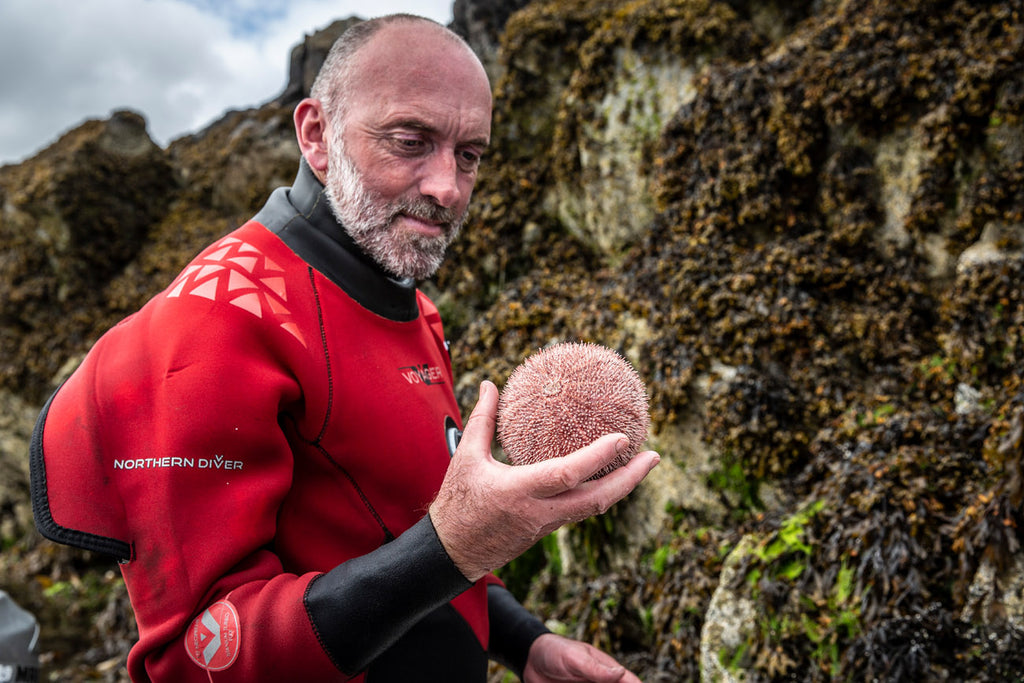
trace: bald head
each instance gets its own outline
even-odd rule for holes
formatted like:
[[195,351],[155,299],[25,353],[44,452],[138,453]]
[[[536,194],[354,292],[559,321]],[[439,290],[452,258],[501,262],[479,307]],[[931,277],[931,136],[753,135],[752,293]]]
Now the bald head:
[[392,14],[363,21],[348,29],[335,41],[311,88],[310,96],[322,103],[325,112],[330,119],[340,123],[346,112],[351,97],[367,80],[373,85],[379,85],[381,81],[358,77],[367,75],[367,70],[379,72],[383,70],[372,68],[382,56],[393,58],[386,64],[385,73],[419,62],[416,54],[429,49],[441,48],[452,59],[464,60],[475,67],[477,81],[482,78],[489,92],[486,73],[472,49],[460,36],[434,21],[423,17],[407,14]]

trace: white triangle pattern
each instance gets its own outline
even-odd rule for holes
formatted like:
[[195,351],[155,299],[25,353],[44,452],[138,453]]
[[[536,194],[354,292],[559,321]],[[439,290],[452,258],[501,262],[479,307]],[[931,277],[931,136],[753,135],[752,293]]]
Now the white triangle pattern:
[[221,239],[207,255],[200,257],[182,272],[171,285],[166,297],[199,296],[210,300],[227,302],[258,317],[274,321],[306,348],[306,341],[287,305],[287,293],[283,269],[254,246],[235,237]]

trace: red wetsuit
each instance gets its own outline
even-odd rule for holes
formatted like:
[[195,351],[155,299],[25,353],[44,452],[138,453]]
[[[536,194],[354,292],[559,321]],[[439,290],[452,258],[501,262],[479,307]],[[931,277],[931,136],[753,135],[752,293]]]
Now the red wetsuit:
[[438,310],[412,283],[392,280],[353,245],[327,206],[323,187],[303,162],[294,186],[277,190],[254,219],[203,251],[164,292],[104,335],[70,379],[55,393],[41,415],[32,441],[33,503],[39,529],[51,539],[118,556],[139,626],[140,639],[129,655],[128,670],[135,681],[274,680],[485,681],[488,655],[521,672],[530,643],[545,629],[491,576],[471,585],[448,558],[426,513],[445,473],[462,424]]

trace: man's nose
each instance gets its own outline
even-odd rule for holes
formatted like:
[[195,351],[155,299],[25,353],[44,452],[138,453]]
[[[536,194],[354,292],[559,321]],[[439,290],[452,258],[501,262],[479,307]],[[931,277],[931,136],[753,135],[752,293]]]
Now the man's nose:
[[422,195],[433,199],[440,207],[451,208],[457,204],[461,196],[458,181],[459,168],[453,153],[450,150],[446,152],[440,151],[430,156],[426,163],[423,176],[420,182],[419,190]]

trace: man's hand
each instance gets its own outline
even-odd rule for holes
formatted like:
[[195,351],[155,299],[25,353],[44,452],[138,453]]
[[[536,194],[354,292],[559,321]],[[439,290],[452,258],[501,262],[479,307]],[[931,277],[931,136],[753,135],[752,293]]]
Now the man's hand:
[[589,645],[550,633],[540,636],[531,646],[523,676],[524,683],[554,683],[577,682],[600,683],[640,683],[640,679],[628,671],[612,657]]
[[567,456],[533,464],[513,467],[498,462],[491,455],[499,393],[493,383],[483,382],[480,388],[480,398],[466,424],[462,439],[429,512],[439,538],[455,564],[471,582],[518,556],[539,540],[564,524],[581,520],[603,512],[634,489],[661,458],[651,450],[639,453],[626,465],[594,481],[586,481],[616,457],[629,443],[623,434],[610,434]]

